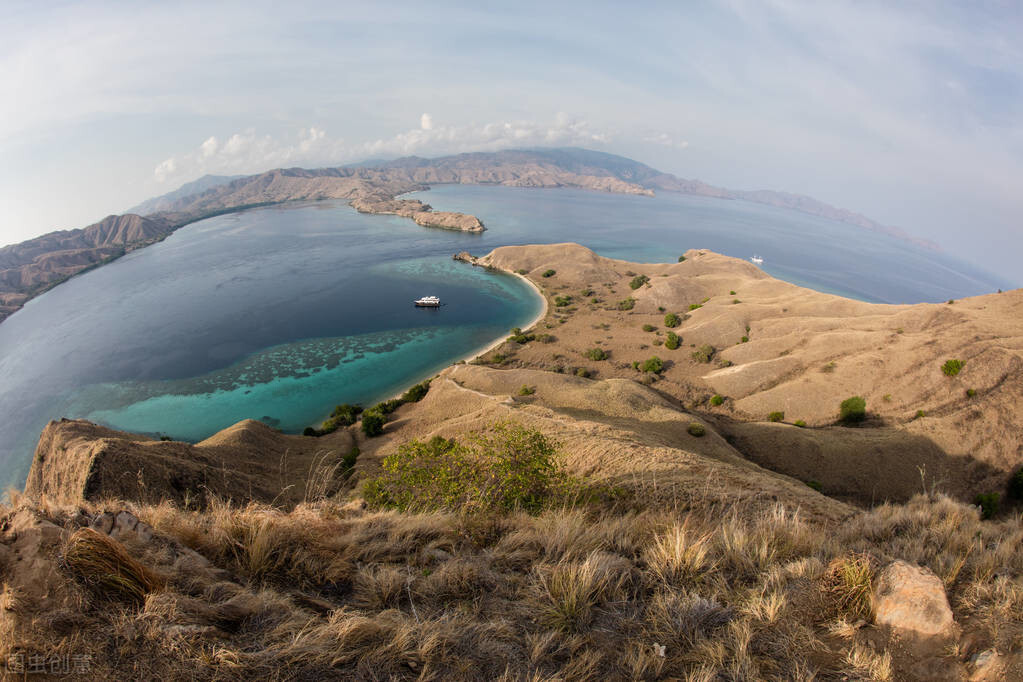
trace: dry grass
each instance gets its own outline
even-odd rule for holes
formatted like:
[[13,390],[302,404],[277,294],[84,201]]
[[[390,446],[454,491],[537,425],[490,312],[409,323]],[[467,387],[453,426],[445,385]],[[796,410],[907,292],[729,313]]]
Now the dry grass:
[[[185,669],[193,679],[491,679],[524,680],[597,679],[815,679],[843,675],[856,679],[898,679],[898,663],[889,652],[868,647],[870,581],[875,569],[895,557],[927,564],[946,579],[956,616],[983,640],[1010,652],[1023,647],[1023,524],[1019,518],[982,523],[974,510],[941,497],[921,497],[903,506],[886,506],[857,515],[838,528],[819,528],[780,506],[747,516],[741,510],[612,512],[572,508],[489,517],[352,510],[330,500],[301,505],[289,513],[267,507],[212,504],[203,513],[174,507],[125,505],[158,532],[148,545],[122,544],[90,531],[74,531],[74,551],[64,553],[68,576],[122,576],[104,587],[142,608],[115,608],[93,599],[73,617],[41,604],[23,604],[6,586],[0,594],[0,632],[13,651],[95,651],[98,677],[170,677]],[[47,509],[46,514],[59,525],[73,524],[74,510]],[[159,571],[168,577],[162,591],[152,577]],[[122,653],[115,658],[104,653],[113,645]]]
[[82,527],[71,535],[62,551],[61,564],[70,573],[101,599],[109,599],[138,606],[144,602],[147,595],[164,587],[164,580],[130,555],[121,543],[91,529]]

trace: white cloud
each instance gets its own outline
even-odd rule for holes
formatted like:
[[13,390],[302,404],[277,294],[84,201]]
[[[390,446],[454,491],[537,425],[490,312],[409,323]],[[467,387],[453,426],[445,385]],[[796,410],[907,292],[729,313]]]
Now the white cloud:
[[420,126],[384,139],[348,144],[343,139],[331,137],[325,130],[314,127],[300,129],[296,134],[282,138],[259,134],[253,129],[233,134],[222,142],[215,136],[209,137],[193,151],[166,159],[154,168],[156,182],[184,182],[208,173],[221,174],[256,173],[278,167],[299,166],[327,166],[369,158],[421,154],[435,155],[476,151],[492,151],[514,147],[583,145],[600,146],[612,139],[608,132],[594,129],[587,121],[561,113],[551,122],[511,121],[461,126],[436,126],[430,115],[423,113]]
[[689,146],[689,142],[685,140],[678,140],[667,133],[661,132],[663,133],[649,135],[644,137],[643,141],[660,145],[676,149],[685,149]]

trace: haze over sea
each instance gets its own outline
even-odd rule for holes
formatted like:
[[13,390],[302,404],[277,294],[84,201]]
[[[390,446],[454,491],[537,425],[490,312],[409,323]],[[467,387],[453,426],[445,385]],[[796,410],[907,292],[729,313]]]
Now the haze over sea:
[[[451,261],[451,254],[465,250],[480,256],[500,245],[577,241],[606,256],[644,262],[673,261],[688,248],[704,248],[742,258],[760,254],[768,273],[799,285],[868,301],[894,303],[936,302],[993,291],[1004,284],[965,264],[884,235],[798,213],[745,202],[666,194],[652,198],[562,189],[538,189],[453,185],[415,194],[438,209],[474,213],[489,227],[482,235],[422,228],[401,217],[359,214],[340,201],[284,205],[215,217],[183,228],[162,242],[75,278],[32,301],[0,326],[0,484],[23,485],[39,433],[50,418],[85,418],[123,430],[197,441],[245,418],[256,418],[290,433],[322,420],[335,403],[372,403],[391,396],[534,318],[542,304],[521,280]],[[423,294],[437,294],[446,304],[438,310],[416,309],[410,302]]]

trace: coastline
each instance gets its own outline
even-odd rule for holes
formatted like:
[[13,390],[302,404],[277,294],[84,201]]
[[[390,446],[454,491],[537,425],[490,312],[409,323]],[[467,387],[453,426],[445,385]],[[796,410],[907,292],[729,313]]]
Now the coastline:
[[[383,400],[399,398],[410,388],[424,381],[433,379],[441,372],[453,366],[474,361],[503,344],[508,339],[508,334],[504,334],[480,349],[475,350],[449,363],[439,372],[434,372],[418,381],[414,381],[404,386],[401,391]],[[547,298],[539,287],[527,277],[516,272],[503,268],[492,266],[483,266],[488,269],[519,278],[532,288],[542,302],[541,310],[528,324],[522,327],[523,331],[533,330],[541,321],[545,319],[549,311],[549,303]]]

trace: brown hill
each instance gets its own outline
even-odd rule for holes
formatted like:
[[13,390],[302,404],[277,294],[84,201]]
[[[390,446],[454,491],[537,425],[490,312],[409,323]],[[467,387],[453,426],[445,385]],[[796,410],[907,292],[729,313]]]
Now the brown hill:
[[[499,248],[475,263],[511,271],[527,271],[552,303],[549,317],[536,331],[554,336],[554,343],[507,344],[495,351],[503,368],[584,369],[592,375],[649,381],[659,390],[706,414],[750,459],[798,477],[823,483],[827,492],[854,496],[867,503],[881,499],[906,499],[920,489],[922,477],[967,500],[979,492],[1003,489],[1006,476],[1023,462],[1023,430],[1017,407],[1023,398],[1023,289],[960,300],[951,304],[875,305],[831,296],[776,280],[747,262],[696,249],[686,253],[686,261],[676,264],[637,264],[603,258],[576,244]],[[854,395],[866,398],[868,420],[856,428],[835,425],[841,401]],[[660,374],[644,373],[633,368],[655,354],[667,364]],[[958,375],[948,377],[941,368],[952,358],[964,363]],[[611,359],[593,362],[584,353],[595,346],[605,350]],[[681,337],[680,348],[670,351],[663,346],[669,331]],[[676,313],[682,321],[678,328],[665,328],[665,313]],[[766,423],[771,412],[784,412],[784,424]],[[726,400],[718,407],[707,402],[716,393]],[[620,311],[618,302],[632,299],[632,308]],[[709,358],[692,354],[709,345]],[[550,268],[557,272],[551,278],[538,276]],[[560,306],[553,304],[558,296],[571,298]],[[810,428],[792,426],[798,420]]]

